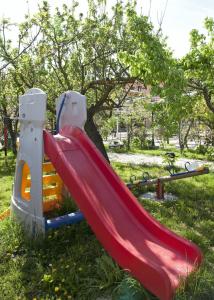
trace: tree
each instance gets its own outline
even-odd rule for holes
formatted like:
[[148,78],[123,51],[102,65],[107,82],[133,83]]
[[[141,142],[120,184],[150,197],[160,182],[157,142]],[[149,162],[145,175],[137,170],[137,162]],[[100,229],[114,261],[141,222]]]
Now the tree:
[[[95,116],[105,111],[110,112],[115,108],[121,107],[125,102],[128,92],[124,87],[133,83],[138,79],[146,86],[151,81],[162,82],[165,75],[168,61],[163,61],[170,56],[165,49],[165,45],[161,39],[154,31],[147,17],[137,14],[135,2],[123,5],[122,1],[118,1],[112,10],[111,15],[106,14],[105,1],[88,0],[89,10],[85,19],[82,14],[77,15],[76,10],[78,3],[73,1],[70,8],[64,4],[62,10],[57,9],[52,16],[48,2],[44,1],[37,14],[31,18],[27,17],[24,23],[19,26],[19,37],[17,46],[15,46],[7,39],[5,26],[13,26],[9,23],[2,24],[2,36],[0,40],[0,51],[4,67],[1,72],[8,74],[12,80],[13,89],[22,93],[25,89],[37,86],[45,90],[48,94],[48,107],[53,119],[55,98],[64,91],[74,89],[87,96],[88,106],[88,116],[85,128],[88,134],[106,158],[108,159],[101,136],[95,124]],[[134,75],[133,71],[139,63],[141,67]],[[131,61],[132,56],[137,59],[134,67]]]
[[9,135],[11,139],[11,145],[13,153],[16,154],[16,141],[18,125],[18,121],[16,117],[18,112],[17,101],[19,91],[18,89],[14,89],[13,85],[13,81],[10,75],[11,74],[1,73],[0,76],[0,118],[2,122],[3,126],[6,126],[8,130]]
[[206,18],[204,22],[204,26],[206,30],[206,34],[200,34],[198,30],[195,29],[191,31],[190,35],[191,41],[191,47],[189,53],[183,58],[181,62],[185,72],[185,76],[187,80],[187,88],[194,93],[203,97],[205,103],[210,111],[214,114],[214,80],[213,82],[214,74],[214,22],[213,18]]
[[183,92],[183,94],[178,97],[179,93],[177,93],[177,96],[171,99],[167,97],[158,103],[156,103],[153,107],[155,114],[155,125],[162,133],[163,138],[167,140],[173,135],[177,134],[181,153],[186,148],[188,148],[188,138],[190,134],[193,127],[198,119],[199,113],[198,107],[199,101],[199,97],[196,95],[192,95],[191,93]]
[[115,129],[117,125],[117,118],[113,115],[106,114],[106,112],[101,112],[100,114],[96,114],[95,121],[96,127],[99,128],[99,131],[103,139],[107,140],[107,139],[109,136]]
[[138,145],[141,149],[146,146],[147,142],[146,139],[148,135],[147,130],[152,127],[152,122],[148,119],[151,119],[151,113],[149,109],[148,108],[148,101],[150,101],[150,99],[146,99],[142,94],[135,98],[136,97],[130,98],[129,104],[121,111],[120,118],[122,122],[122,123],[126,124],[127,132],[127,150],[130,150],[133,142],[134,143]]

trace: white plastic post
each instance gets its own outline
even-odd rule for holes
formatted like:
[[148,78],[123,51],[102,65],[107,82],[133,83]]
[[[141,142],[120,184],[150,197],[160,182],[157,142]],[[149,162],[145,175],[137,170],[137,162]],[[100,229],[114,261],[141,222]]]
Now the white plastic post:
[[59,125],[59,129],[63,128],[64,126],[68,125],[81,128],[82,129],[84,129],[84,125],[87,119],[86,97],[83,95],[77,92],[73,91],[68,91],[60,95],[56,102],[56,115],[58,116],[62,102],[65,95],[65,99],[60,116]]
[[[59,96],[59,97],[56,101],[56,119],[58,119],[60,108],[64,98],[64,103],[60,114],[59,125],[59,131],[65,126],[69,126],[78,127],[84,130],[84,126],[87,119],[87,114],[86,97],[83,95],[77,92],[73,91],[67,91]],[[67,186],[63,186],[62,192],[65,197],[69,197],[69,193],[66,187]]]
[[[43,152],[43,129],[46,117],[46,103],[47,95],[41,90],[36,88],[32,88],[22,96],[19,97],[19,111],[20,127],[19,152],[17,158],[16,169],[11,207],[12,214],[23,223],[24,227],[29,231],[30,235],[35,236],[45,232],[45,218],[43,217],[42,194],[42,174]],[[27,163],[30,169],[31,178],[30,201],[22,199],[21,193],[22,171],[24,163]]]

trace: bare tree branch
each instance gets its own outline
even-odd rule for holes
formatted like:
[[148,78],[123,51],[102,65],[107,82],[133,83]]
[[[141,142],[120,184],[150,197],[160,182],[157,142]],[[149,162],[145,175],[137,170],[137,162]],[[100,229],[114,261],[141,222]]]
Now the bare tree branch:
[[165,4],[164,9],[160,17],[160,20],[157,13],[157,17],[159,26],[157,33],[158,36],[159,34],[162,30],[162,26],[163,22],[166,12],[166,11],[168,4],[168,0],[166,0]]
[[11,58],[7,52],[7,51],[5,52],[7,56],[10,60],[11,61],[9,61],[4,65],[0,68],[0,72],[5,69],[8,65],[15,63],[16,60],[30,48],[35,41],[39,35],[40,31],[40,28],[39,30],[35,36],[34,37],[32,41],[18,54],[13,58]]

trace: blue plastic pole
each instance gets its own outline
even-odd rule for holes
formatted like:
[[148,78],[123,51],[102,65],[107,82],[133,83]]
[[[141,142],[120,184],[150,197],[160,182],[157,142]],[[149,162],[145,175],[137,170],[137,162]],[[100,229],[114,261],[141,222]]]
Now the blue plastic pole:
[[64,225],[74,224],[79,222],[83,220],[84,218],[83,213],[79,211],[77,212],[69,213],[69,214],[58,217],[51,219],[47,219],[46,222],[46,230],[51,229],[58,228]]

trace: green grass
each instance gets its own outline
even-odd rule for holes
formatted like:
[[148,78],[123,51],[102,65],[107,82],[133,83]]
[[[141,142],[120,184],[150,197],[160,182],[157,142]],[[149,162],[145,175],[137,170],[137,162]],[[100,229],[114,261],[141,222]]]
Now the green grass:
[[[186,287],[178,292],[176,299],[214,299],[214,213],[214,192],[213,188],[214,180],[214,173],[210,174],[201,176],[172,182],[165,185],[165,190],[176,195],[178,197],[178,201],[168,202],[153,202],[149,200],[140,200],[144,207],[156,218],[162,223],[177,233],[196,243],[202,250],[204,255],[204,263],[199,272],[190,278]],[[141,179],[142,167],[138,166],[129,166],[118,163],[114,163],[114,166],[121,177],[126,181],[127,181],[131,174],[135,174]],[[143,166],[143,171],[148,171],[151,175],[151,177],[166,174],[165,171],[158,167],[153,167]],[[146,191],[146,187],[142,191]]]
[[0,153],[0,213],[4,211],[9,206],[10,202],[12,185],[14,175],[15,167],[15,160],[14,156],[10,153],[9,152],[7,157],[6,159],[1,151]]
[[181,157],[192,159],[203,160],[207,160],[209,159],[205,156],[196,152],[195,150],[184,150],[182,154],[181,154],[179,149],[171,147],[172,148],[168,147],[170,148],[161,149],[149,150],[143,150],[142,154],[143,153],[149,155],[151,155],[164,156],[166,152],[173,152],[175,153],[177,158],[183,158]]
[[107,145],[106,147],[107,151],[112,152],[122,153],[135,154],[139,154],[159,156],[164,156],[166,152],[173,152],[175,153],[177,158],[185,158],[192,159],[203,160],[214,161],[209,159],[209,157],[198,153],[194,150],[190,149],[189,150],[185,149],[181,155],[180,150],[170,145],[164,148],[150,149],[140,149],[134,146],[131,147],[131,150],[127,151],[125,147],[121,149],[109,149]]
[[[93,300],[110,295],[115,300],[125,300],[156,299],[135,280],[128,275],[109,257],[95,237],[85,221],[77,225],[68,226],[49,232],[44,240],[32,241],[26,238],[20,227],[8,219],[0,223],[0,300],[23,299],[62,299]],[[148,211],[164,224],[176,232],[198,244],[204,252],[204,262],[199,272],[190,277],[186,285],[179,290],[176,296],[175,300],[206,300],[214,299],[214,194],[214,174],[209,174],[202,176],[178,181],[166,185],[166,190],[178,196],[179,201],[158,203],[147,200],[139,200]],[[6,167],[4,158],[1,153],[0,160],[0,170],[1,174],[0,183],[0,210],[2,211],[10,204],[11,188],[14,172],[14,158],[10,155]],[[114,163],[113,167],[124,180],[128,182],[131,175],[136,175],[139,179],[144,171],[149,171],[152,177],[158,176],[166,173],[158,167],[134,166]],[[135,190],[137,196],[143,191]]]

